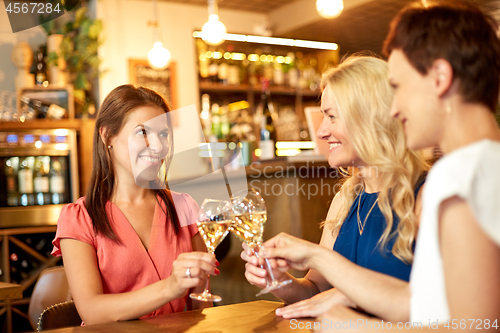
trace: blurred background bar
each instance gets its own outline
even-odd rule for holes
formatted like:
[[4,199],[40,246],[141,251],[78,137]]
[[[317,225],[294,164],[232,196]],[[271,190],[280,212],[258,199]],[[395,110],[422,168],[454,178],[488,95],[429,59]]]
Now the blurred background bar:
[[[0,2],[0,281],[22,285],[23,299],[0,300],[0,332],[22,332],[31,330],[27,312],[33,287],[42,269],[63,263],[49,255],[59,213],[64,204],[73,202],[85,193],[92,169],[92,141],[96,115],[102,100],[113,88],[126,83],[145,85],[162,93],[176,112],[171,115],[175,140],[193,148],[208,142],[222,145],[227,154],[198,163],[173,163],[169,173],[169,182],[176,190],[190,193],[199,204],[213,188],[213,167],[224,165],[228,175],[239,186],[247,184],[260,190],[267,204],[268,216],[264,238],[268,239],[282,231],[317,243],[321,235],[320,222],[324,220],[330,203],[339,185],[338,171],[329,167],[322,147],[316,141],[321,74],[325,69],[337,65],[345,55],[368,50],[380,55],[389,22],[411,0],[343,0],[343,11],[336,11],[341,0],[330,0],[332,12],[325,9],[319,13],[314,0],[220,0],[128,0],[36,1],[47,15],[24,15],[21,9],[24,2],[8,1]],[[211,279],[213,292],[223,297],[222,305],[254,300],[258,290],[245,280],[240,243],[229,235],[219,249],[221,275]],[[470,0],[498,19],[500,15],[500,0]],[[208,14],[218,16],[217,26],[228,35],[207,35]],[[241,158],[235,159],[232,152],[241,151]],[[197,112],[183,111],[193,105]],[[49,2],[53,13],[48,15]],[[263,299],[275,299],[271,294]]]

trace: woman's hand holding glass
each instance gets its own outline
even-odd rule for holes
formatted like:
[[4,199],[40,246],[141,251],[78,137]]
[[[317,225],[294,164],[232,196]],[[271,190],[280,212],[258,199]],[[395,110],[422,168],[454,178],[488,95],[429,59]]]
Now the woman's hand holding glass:
[[[230,231],[236,235],[241,241],[247,244],[257,258],[259,257],[258,253],[263,240],[264,226],[267,220],[267,211],[264,200],[257,190],[251,188],[247,191],[237,193],[232,199],[233,215],[233,223]],[[265,288],[260,291],[257,296],[261,295],[282,287],[292,282],[292,280],[278,281],[274,276],[270,261],[265,259],[264,266],[271,281],[267,280]]]
[[[240,256],[246,262],[245,267],[245,276],[247,280],[250,284],[254,285],[262,289],[266,287],[268,283],[268,279],[269,275],[264,267],[265,262],[261,257],[260,259],[255,256],[253,250],[246,243],[242,243],[243,250]],[[272,270],[272,274],[276,280],[280,281],[288,279],[289,275],[285,273],[288,271],[288,266],[286,262],[282,260],[278,261],[273,259],[269,260]]]
[[[281,233],[265,242],[260,252],[262,258],[275,259],[278,261],[280,267],[287,267],[302,271],[310,269],[317,269],[324,264],[324,254],[332,251],[319,245],[284,233]],[[284,263],[285,260],[287,264]]]
[[[199,211],[197,224],[200,233],[207,248],[209,254],[213,256],[216,248],[228,234],[231,225],[232,213],[232,208],[229,201],[206,199],[202,204]],[[201,293],[191,293],[190,297],[195,300],[217,302],[222,300],[220,296],[211,294],[209,288],[209,277],[207,277],[205,290]],[[186,274],[188,277],[192,277],[190,266],[186,268]]]
[[185,296],[190,289],[203,285],[206,281],[209,274],[217,274],[217,262],[214,256],[208,253],[198,252],[185,252],[180,254],[173,264],[172,273],[169,279],[169,291],[174,297],[172,298],[177,298]]

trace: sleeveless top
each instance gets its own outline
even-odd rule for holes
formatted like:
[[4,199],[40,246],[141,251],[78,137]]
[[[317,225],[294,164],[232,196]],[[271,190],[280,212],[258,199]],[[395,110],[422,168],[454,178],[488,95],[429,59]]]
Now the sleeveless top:
[[[411,264],[406,264],[394,256],[391,251],[397,237],[395,236],[390,238],[386,246],[382,249],[378,242],[384,231],[386,226],[386,221],[379,207],[375,202],[379,193],[367,193],[363,190],[355,199],[336,239],[333,249],[354,263],[360,266],[407,281],[409,281],[411,268]],[[367,219],[362,234],[360,235],[357,216],[359,199],[360,199],[359,216],[362,223],[365,219],[372,206],[375,205]],[[394,220],[391,232],[396,232],[399,220],[393,211]],[[415,191],[415,198],[420,188],[426,180],[418,181]]]
[[442,202],[449,198],[457,196],[465,200],[471,209],[478,224],[494,243],[500,246],[500,142],[489,140],[482,140],[455,150],[438,160],[429,173],[427,184],[423,192],[421,220],[410,283],[411,292],[410,315],[410,321],[445,323],[450,318],[439,238],[439,208]]

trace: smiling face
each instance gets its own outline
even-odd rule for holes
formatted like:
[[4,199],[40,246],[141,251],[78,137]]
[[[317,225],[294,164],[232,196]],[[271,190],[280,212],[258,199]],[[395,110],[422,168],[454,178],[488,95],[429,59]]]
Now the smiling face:
[[390,76],[389,82],[394,89],[394,97],[391,109],[391,116],[399,119],[403,122],[407,145],[411,149],[421,149],[435,146],[440,142],[445,122],[445,118],[446,112],[440,109],[439,95],[436,89],[435,79],[432,74],[423,75],[414,68],[401,50],[396,49],[391,52],[388,60]]
[[149,182],[155,180],[162,165],[165,159],[171,159],[172,139],[172,134],[168,124],[167,114],[161,108],[154,106],[143,106],[129,112],[122,128],[116,137],[111,140],[112,150],[112,156],[118,179],[122,177],[132,177],[137,185],[144,188],[148,188]]
[[338,108],[338,104],[332,90],[328,84],[322,93],[321,104],[321,111],[323,114],[323,120],[317,133],[317,137],[320,139],[325,140],[329,143],[329,156],[328,161],[331,167],[335,167],[360,166],[364,165],[356,152],[349,139],[345,124],[341,116],[343,116]]

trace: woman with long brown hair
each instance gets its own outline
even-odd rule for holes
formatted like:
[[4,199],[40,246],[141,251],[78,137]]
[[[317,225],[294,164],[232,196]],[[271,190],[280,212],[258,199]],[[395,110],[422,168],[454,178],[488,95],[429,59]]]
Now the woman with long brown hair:
[[210,303],[197,302],[192,305],[186,294],[191,290],[202,291],[207,274],[218,274],[216,258],[209,255],[197,230],[196,223],[198,206],[189,195],[171,192],[166,185],[166,172],[173,154],[173,135],[170,124],[169,106],[161,96],[151,89],[129,85],[123,85],[116,88],[105,98],[97,116],[94,134],[93,151],[93,168],[89,187],[86,196],[62,208],[54,244],[53,255],[63,256],[66,275],[79,313],[85,324],[91,324],[140,318],[174,312],[183,311],[187,303],[188,309],[210,306]]

